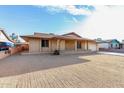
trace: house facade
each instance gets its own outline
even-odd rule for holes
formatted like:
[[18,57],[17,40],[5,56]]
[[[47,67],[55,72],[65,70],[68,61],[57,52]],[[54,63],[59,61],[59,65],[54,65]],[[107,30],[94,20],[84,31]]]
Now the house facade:
[[120,47],[120,42],[119,41],[115,39],[110,39],[112,40],[104,40],[96,41],[97,43],[98,48],[101,49],[119,49]]
[[120,48],[123,49],[124,49],[124,40],[122,40],[122,42],[120,44]]
[[97,50],[97,46],[95,41],[93,40],[88,39],[84,38],[83,38],[77,34],[73,32],[70,32],[72,33],[68,33],[63,35],[57,35],[50,33],[51,34],[39,33],[34,33],[34,35],[31,35],[21,36],[23,39],[29,43],[29,52],[52,52],[56,50],[65,51],[95,51]]

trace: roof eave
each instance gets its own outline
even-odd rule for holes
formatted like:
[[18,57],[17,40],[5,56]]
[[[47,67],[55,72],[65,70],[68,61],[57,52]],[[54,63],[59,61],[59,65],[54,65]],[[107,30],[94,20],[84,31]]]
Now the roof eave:
[[0,30],[6,37],[7,39],[13,43],[15,42],[6,34],[4,30]]
[[57,39],[70,40],[77,40],[82,41],[83,40],[88,41],[97,42],[95,40],[87,39],[83,38],[85,39],[81,38],[80,39],[74,38],[62,37],[55,37],[57,36],[53,37],[46,38],[44,37],[38,37],[26,36],[19,36],[22,37],[24,40],[29,41],[25,39],[29,39],[31,38],[40,39]]

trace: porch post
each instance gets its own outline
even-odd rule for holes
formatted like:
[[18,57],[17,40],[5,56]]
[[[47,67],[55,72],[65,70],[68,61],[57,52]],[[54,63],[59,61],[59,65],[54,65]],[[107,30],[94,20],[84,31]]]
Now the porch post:
[[52,40],[49,40],[49,51],[52,51]]
[[60,48],[60,40],[58,38],[57,43],[57,50],[61,49]]
[[75,51],[77,51],[77,40],[75,40]]
[[87,51],[88,49],[88,39],[87,41]]
[[86,39],[85,44],[85,50],[88,50],[88,41]]

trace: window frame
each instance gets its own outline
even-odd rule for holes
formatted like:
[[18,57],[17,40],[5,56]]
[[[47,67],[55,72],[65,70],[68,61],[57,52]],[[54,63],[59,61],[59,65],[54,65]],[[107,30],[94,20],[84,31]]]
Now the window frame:
[[41,42],[41,46],[42,48],[46,48],[47,47],[48,49],[49,45],[49,40],[47,39],[42,39]]
[[82,48],[81,41],[77,41],[77,49],[81,49]]

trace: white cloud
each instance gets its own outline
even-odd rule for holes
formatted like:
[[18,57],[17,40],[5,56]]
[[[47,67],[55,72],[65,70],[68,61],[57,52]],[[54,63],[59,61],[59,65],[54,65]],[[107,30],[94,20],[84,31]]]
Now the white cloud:
[[[69,6],[65,5],[67,6],[50,6],[48,7],[47,5],[47,9],[52,12],[60,12],[65,11],[73,15],[90,15],[85,21],[85,22],[83,21],[78,27],[74,28],[68,31],[74,31],[78,33],[84,37],[90,38],[93,39],[98,38],[109,39],[116,38],[120,40],[124,39],[124,6],[94,6],[96,10],[96,11],[93,12],[93,13],[89,10],[88,10],[81,8],[77,8],[73,5],[67,5]],[[78,20],[74,18],[73,17],[71,21],[69,20],[65,20],[69,22],[75,22],[76,24]],[[44,7],[46,7],[45,5]],[[66,30],[65,32],[67,32]]]
[[73,15],[89,15],[93,13],[89,10],[82,8],[77,8],[76,6],[72,5],[63,5],[61,6],[37,6],[40,7],[45,7],[49,10],[47,11],[54,12],[60,12],[65,11]]
[[72,17],[72,20],[76,23],[80,22],[74,17]]
[[64,22],[69,23],[79,23],[79,21],[74,17],[70,18],[66,18],[65,16],[64,21]]
[[65,6],[67,7],[65,8],[70,14],[77,15],[90,15],[91,13],[91,11],[83,9],[84,8],[77,8],[73,5],[69,6]]
[[69,31],[74,31],[78,33],[84,37],[90,38],[93,39],[98,38],[109,39],[116,38],[120,40],[124,39],[124,7],[122,6],[95,6],[96,10],[96,12],[95,12],[87,19],[85,23],[84,22],[76,28]]

